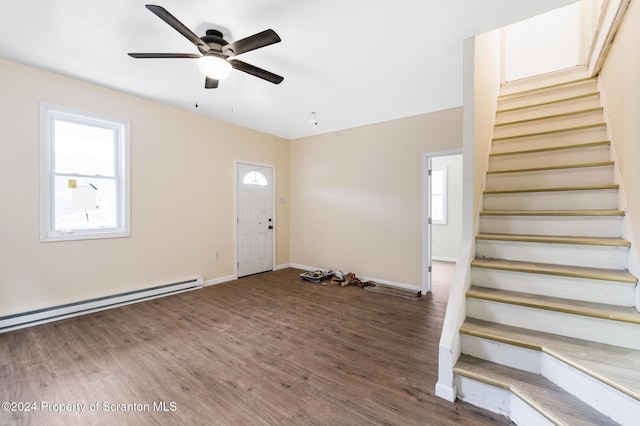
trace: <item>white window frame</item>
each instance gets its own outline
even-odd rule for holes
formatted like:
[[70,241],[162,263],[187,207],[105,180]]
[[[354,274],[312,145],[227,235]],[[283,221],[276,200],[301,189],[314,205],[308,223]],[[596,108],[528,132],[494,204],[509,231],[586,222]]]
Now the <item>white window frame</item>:
[[432,167],[432,176],[437,171],[442,173],[442,194],[434,194],[432,185],[431,202],[431,208],[433,212],[434,199],[434,195],[442,195],[442,220],[437,220],[432,217],[432,225],[447,225],[448,221],[448,214],[447,210],[448,202],[448,184],[447,180],[448,174],[448,167],[445,165],[441,166],[436,166]]
[[[66,107],[40,102],[40,242],[46,242],[126,237],[130,236],[130,126],[128,122],[91,113],[81,112]],[[68,231],[56,231],[54,225],[54,194],[54,184],[55,180],[54,169],[54,156],[53,125],[56,120],[61,120],[113,130],[116,136],[115,147],[115,175],[118,201],[117,222],[116,227],[110,228],[83,229]]]

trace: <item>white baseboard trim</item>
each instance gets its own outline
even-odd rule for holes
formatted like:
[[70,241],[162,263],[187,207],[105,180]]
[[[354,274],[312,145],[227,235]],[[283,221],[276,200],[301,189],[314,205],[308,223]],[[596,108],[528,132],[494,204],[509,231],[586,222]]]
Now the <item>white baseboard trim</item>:
[[436,383],[435,392],[436,396],[444,399],[450,402],[454,402],[457,396],[457,390],[455,386],[450,386],[439,382]]
[[276,265],[274,271],[290,268],[291,267],[289,263],[284,264]]
[[323,270],[327,270],[327,268],[319,268],[311,266],[304,265],[295,263],[291,263],[290,266],[292,268],[308,271]]
[[443,261],[450,262],[454,262],[454,264],[457,260],[455,257],[451,258],[453,257],[436,256],[432,256],[432,260]]
[[228,275],[230,276],[226,276],[208,280],[204,281],[203,284],[204,287],[214,285],[220,284],[238,279],[237,275]]
[[[372,281],[378,284],[384,285],[401,289],[416,291],[420,291],[422,289],[418,286],[385,280],[369,277],[359,275],[355,275],[363,282],[368,281]],[[328,270],[328,268],[321,268],[305,265],[293,263],[289,267],[307,271],[324,270]]]

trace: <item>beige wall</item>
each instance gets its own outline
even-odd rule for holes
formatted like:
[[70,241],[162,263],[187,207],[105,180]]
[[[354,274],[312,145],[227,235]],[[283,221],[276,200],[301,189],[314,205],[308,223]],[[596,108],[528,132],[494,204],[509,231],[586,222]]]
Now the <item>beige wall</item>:
[[[0,316],[40,308],[168,283],[198,275],[207,280],[232,276],[234,272],[234,160],[243,160],[275,165],[277,174],[277,198],[285,197],[286,204],[276,203],[277,264],[287,264],[289,260],[289,150],[288,141],[33,68],[0,59],[0,116],[2,120],[0,169]],[[131,122],[132,221],[130,238],[39,243],[39,101],[127,120]],[[215,251],[221,252],[221,260],[215,261]]]
[[636,245],[640,243],[640,168],[637,163],[640,158],[640,32],[640,1],[631,1],[600,74],[600,80],[610,122],[611,131],[623,182],[624,189],[627,201],[627,216],[633,224],[633,236],[630,236]]
[[291,179],[291,264],[354,272],[358,275],[417,287],[421,287],[422,231],[422,153],[462,148],[462,107],[292,141],[290,149]]

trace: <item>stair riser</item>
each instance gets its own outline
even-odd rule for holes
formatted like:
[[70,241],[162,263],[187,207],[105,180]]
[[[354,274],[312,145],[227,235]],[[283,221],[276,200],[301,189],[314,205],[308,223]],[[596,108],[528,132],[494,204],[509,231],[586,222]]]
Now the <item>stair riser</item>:
[[557,102],[550,104],[535,106],[531,106],[520,109],[513,110],[497,111],[495,124],[542,117],[550,115],[565,113],[600,107],[600,98],[599,94],[594,94],[583,98],[571,99]]
[[553,118],[549,118],[526,122],[510,124],[495,127],[493,137],[504,137],[532,133],[553,130],[558,130],[573,127],[599,123],[603,123],[603,116],[602,111],[592,111],[594,112],[583,113]]
[[528,349],[523,347],[503,343],[496,341],[470,335],[466,334],[461,334],[461,352],[474,357],[532,373],[537,374],[541,374],[540,357],[540,351]]
[[640,402],[594,378],[578,370],[547,354],[542,354],[542,375],[613,420],[623,425],[637,424],[640,411]]
[[550,148],[567,145],[594,142],[606,140],[607,136],[605,126],[601,127],[556,133],[536,136],[531,136],[492,141],[491,153],[497,153],[544,148]]
[[486,258],[533,262],[587,267],[606,268],[622,270],[627,266],[628,248],[622,247],[564,244],[552,244],[506,241],[485,240],[476,240],[476,246],[477,256]]
[[600,190],[558,191],[523,193],[489,194],[484,194],[484,210],[517,210],[521,211],[532,210],[586,210],[617,209],[617,190],[613,189]]
[[558,166],[570,164],[580,164],[610,161],[610,153],[608,144],[600,146],[567,150],[547,151],[543,152],[512,154],[500,156],[491,156],[489,163],[489,171],[523,168],[528,168]]
[[570,314],[478,299],[467,298],[467,317],[500,323],[511,326],[557,334],[580,339],[623,347],[640,350],[640,325],[622,322]]
[[500,93],[501,95],[505,95],[535,89],[544,86],[559,84],[572,84],[572,82],[590,77],[587,67],[576,67],[568,69],[525,78],[506,82],[501,86]]
[[613,166],[600,166],[598,167],[583,167],[577,168],[519,172],[507,173],[493,173],[487,174],[486,187],[487,190],[500,190],[523,189],[563,187],[608,185],[613,183]]
[[569,392],[575,396],[621,424],[633,424],[631,415],[635,415],[640,408],[639,403],[625,394],[571,366],[541,351],[463,334],[461,338],[462,352],[475,357],[533,373],[541,375]]
[[507,390],[475,380],[455,374],[454,379],[454,383],[457,389],[459,398],[464,401],[484,409],[507,416],[517,424],[522,425],[551,426],[555,425],[537,411]]
[[600,280],[521,272],[482,268],[472,268],[472,281],[475,286],[553,297],[621,306],[634,306],[635,285],[614,281]]
[[596,237],[620,237],[622,229],[622,217],[614,216],[589,216],[581,217],[549,216],[503,216],[481,215],[480,220],[480,233],[508,234],[537,235],[554,235]]
[[532,105],[544,102],[554,101],[598,91],[597,85],[597,81],[589,81],[571,85],[548,89],[529,93],[501,96],[498,101],[498,106],[497,110],[501,110],[525,106]]

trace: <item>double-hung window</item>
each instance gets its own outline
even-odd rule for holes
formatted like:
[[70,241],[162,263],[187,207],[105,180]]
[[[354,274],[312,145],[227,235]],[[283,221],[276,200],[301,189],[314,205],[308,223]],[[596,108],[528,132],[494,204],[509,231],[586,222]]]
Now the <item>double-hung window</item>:
[[431,196],[432,206],[431,204],[432,224],[441,225],[447,225],[447,166],[441,166],[439,167],[433,167],[432,170]]
[[65,108],[42,103],[40,108],[41,178],[40,194],[41,200],[40,241],[48,241],[124,237],[130,234],[129,179],[129,126],[126,122],[70,110]]

